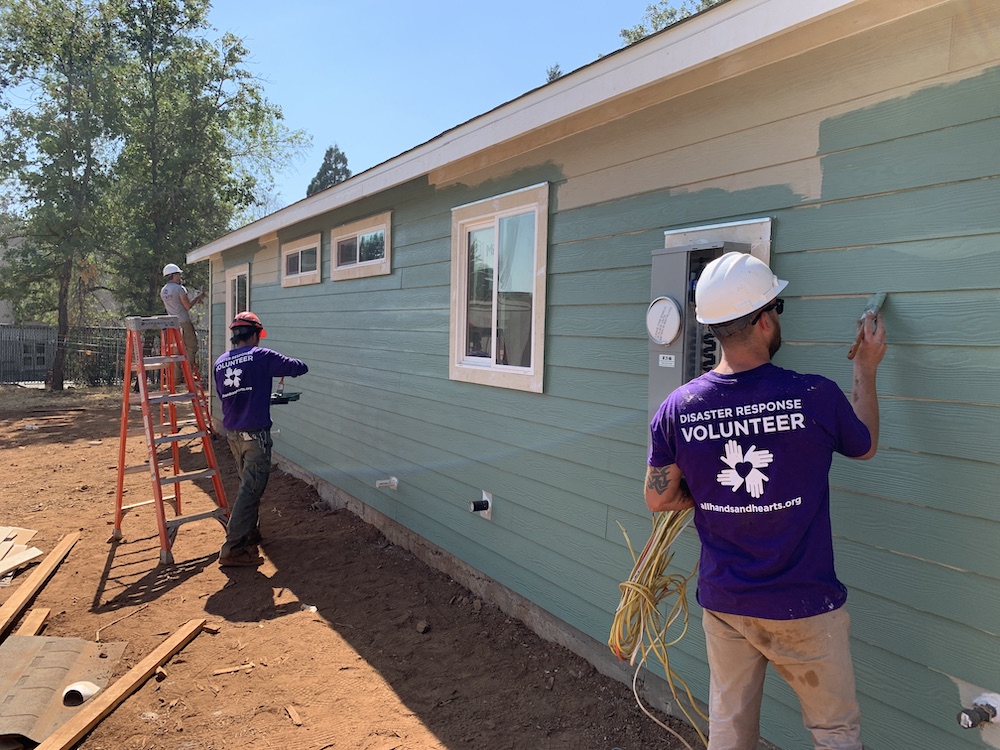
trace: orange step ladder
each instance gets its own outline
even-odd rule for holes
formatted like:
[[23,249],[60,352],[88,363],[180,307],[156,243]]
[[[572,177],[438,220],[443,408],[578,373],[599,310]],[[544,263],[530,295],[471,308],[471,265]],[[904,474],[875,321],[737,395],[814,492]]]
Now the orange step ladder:
[[[209,414],[207,396],[194,367],[186,354],[178,317],[164,316],[126,318],[127,333],[116,492],[114,529],[111,541],[123,540],[121,526],[125,512],[141,506],[153,505],[156,515],[162,564],[174,564],[172,549],[179,527],[185,523],[214,517],[224,526],[228,523],[229,511],[212,443],[213,432]],[[213,483],[215,507],[209,511],[183,516],[181,507],[181,482],[208,479]],[[149,471],[154,498],[129,505],[123,505],[125,475]],[[194,470],[182,470],[181,465],[181,443],[200,442],[206,467]],[[126,450],[128,437],[144,436],[147,462],[134,466],[126,466]],[[133,372],[137,379],[138,403],[142,416],[142,427],[130,428],[129,417],[133,410],[131,381]],[[142,336],[153,333],[159,336],[159,355],[145,356]],[[159,390],[150,390],[148,374],[159,371]],[[179,420],[179,405],[191,405],[192,417]],[[167,502],[173,507],[174,517],[167,519],[164,506]],[[178,391],[177,369],[187,390]]]

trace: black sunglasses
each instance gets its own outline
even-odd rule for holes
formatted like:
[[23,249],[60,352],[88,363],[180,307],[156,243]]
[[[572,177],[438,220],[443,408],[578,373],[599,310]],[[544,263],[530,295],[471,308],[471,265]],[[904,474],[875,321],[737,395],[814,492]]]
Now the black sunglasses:
[[763,314],[771,310],[775,310],[779,316],[783,313],[784,301],[782,298],[776,298],[773,303],[759,310],[750,320],[749,325],[755,325],[759,320]]

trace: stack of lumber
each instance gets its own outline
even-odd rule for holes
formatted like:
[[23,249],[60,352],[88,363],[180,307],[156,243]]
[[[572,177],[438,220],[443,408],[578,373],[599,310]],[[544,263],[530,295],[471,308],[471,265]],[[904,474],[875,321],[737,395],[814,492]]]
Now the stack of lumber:
[[27,543],[35,534],[34,530],[5,526],[0,526],[0,579],[8,577],[15,571],[43,554],[41,550],[35,547],[29,547]]

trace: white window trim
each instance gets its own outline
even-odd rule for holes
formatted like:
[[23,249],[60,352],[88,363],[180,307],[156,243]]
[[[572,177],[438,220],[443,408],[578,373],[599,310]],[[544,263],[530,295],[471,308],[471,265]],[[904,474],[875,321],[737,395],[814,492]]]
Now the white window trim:
[[[331,281],[336,281],[391,274],[391,211],[337,227],[331,233],[330,253],[331,259]],[[385,238],[385,254],[382,259],[339,266],[338,243],[342,240],[373,232],[383,230]]]
[[224,322],[224,327],[225,331],[224,335],[225,347],[227,350],[232,347],[229,341],[228,326],[234,318],[236,314],[243,311],[233,309],[233,304],[231,292],[231,287],[233,280],[242,275],[246,276],[247,282],[247,309],[250,309],[250,296],[251,292],[250,277],[250,264],[247,263],[225,269],[225,298],[226,318]]
[[[461,206],[452,209],[451,245],[451,278],[449,378],[453,380],[539,393],[543,390],[545,320],[546,302],[545,298],[547,265],[549,184],[543,183]],[[497,217],[522,213],[531,210],[535,211],[535,264],[532,319],[531,368],[525,368],[500,365],[465,358],[464,344],[467,325],[466,305],[468,277],[468,259],[467,244],[468,228]]]
[[[321,250],[322,246],[321,235],[318,233],[284,244],[281,249],[281,287],[292,287],[310,284],[315,284],[321,282],[322,257]],[[290,275],[286,273],[286,257],[297,253],[299,254],[311,248],[316,248],[316,266],[314,270]]]

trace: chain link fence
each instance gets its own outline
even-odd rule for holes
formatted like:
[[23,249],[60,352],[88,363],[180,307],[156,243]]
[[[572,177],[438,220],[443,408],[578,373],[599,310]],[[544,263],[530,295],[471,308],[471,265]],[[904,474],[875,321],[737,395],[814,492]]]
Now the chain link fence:
[[[56,351],[61,346],[66,352],[64,379],[66,383],[78,386],[105,386],[122,384],[125,361],[126,329],[105,327],[72,327],[64,341],[59,342],[55,326],[27,325],[0,325],[0,384],[14,384],[42,386],[48,381]],[[198,329],[199,347],[197,366],[201,373],[208,373],[207,350],[207,329]],[[158,342],[150,338],[143,343],[147,355],[158,350]]]

